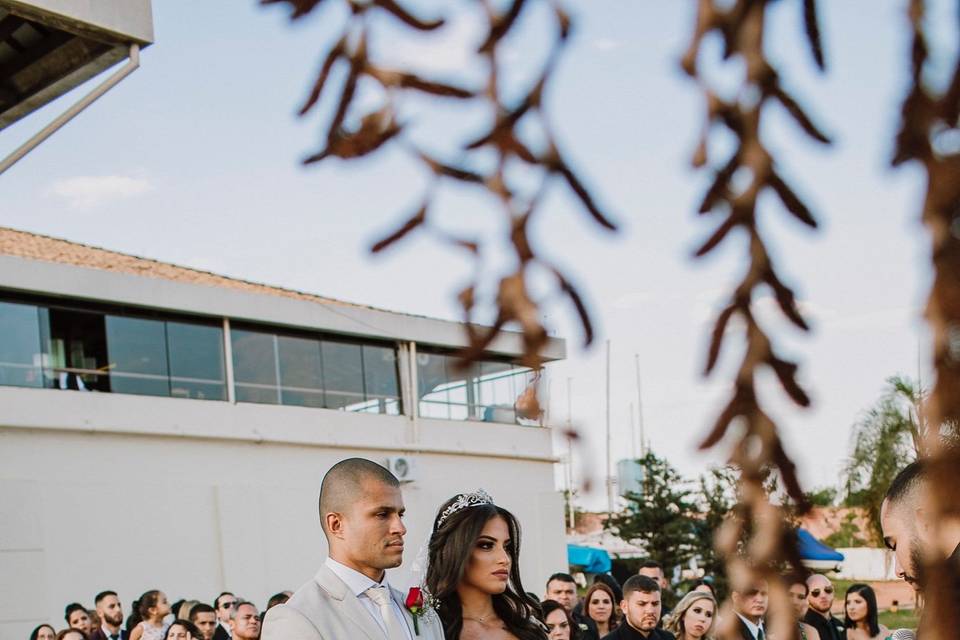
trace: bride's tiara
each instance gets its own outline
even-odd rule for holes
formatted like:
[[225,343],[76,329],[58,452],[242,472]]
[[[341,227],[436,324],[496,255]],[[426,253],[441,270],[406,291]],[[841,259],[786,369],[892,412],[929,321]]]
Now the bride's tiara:
[[439,529],[447,519],[455,513],[466,508],[477,506],[495,504],[493,499],[484,489],[479,489],[475,492],[460,494],[455,501],[446,508],[441,514],[437,522],[437,529]]

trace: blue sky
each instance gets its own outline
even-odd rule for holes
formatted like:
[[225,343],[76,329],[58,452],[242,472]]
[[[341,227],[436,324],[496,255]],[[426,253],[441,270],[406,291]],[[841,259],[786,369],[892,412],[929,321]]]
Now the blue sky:
[[[418,234],[380,257],[369,256],[369,245],[401,221],[418,201],[425,178],[420,168],[397,150],[353,163],[332,162],[303,169],[297,160],[318,148],[333,96],[308,118],[295,118],[327,44],[337,35],[343,15],[333,2],[321,13],[292,26],[281,8],[260,8],[252,0],[155,1],[156,44],[143,51],[141,69],[3,176],[0,224],[231,275],[418,314],[458,318],[455,296],[472,271],[464,256]],[[622,225],[621,234],[608,234],[591,223],[565,188],[555,186],[533,241],[571,274],[586,294],[600,332],[596,347],[584,351],[571,309],[563,303],[546,308],[547,322],[568,341],[569,360],[553,366],[549,393],[553,423],[566,420],[566,378],[572,378],[573,419],[587,434],[587,448],[576,451],[578,473],[603,483],[604,339],[612,340],[614,451],[630,452],[629,404],[635,401],[634,353],[641,356],[645,426],[654,448],[690,475],[723,457],[698,455],[693,448],[724,399],[739,340],[733,335],[720,372],[707,381],[700,378],[711,314],[744,265],[742,236],[704,260],[692,262],[690,252],[719,222],[694,214],[707,177],[690,169],[689,160],[704,115],[699,91],[679,70],[678,60],[689,39],[696,3],[678,0],[586,0],[566,3],[577,21],[573,41],[548,91],[548,112],[564,150],[602,203]],[[828,149],[811,142],[781,112],[771,109],[765,134],[784,175],[817,213],[822,228],[814,234],[793,221],[772,198],[765,201],[760,221],[783,277],[795,288],[815,330],[799,335],[761,300],[767,323],[785,353],[797,357],[815,407],[796,411],[774,385],[764,384],[764,402],[779,422],[808,487],[836,483],[853,421],[877,398],[888,375],[927,373],[926,334],[919,317],[929,280],[927,241],[918,221],[923,177],[916,167],[888,168],[899,104],[907,84],[908,40],[902,2],[865,0],[820,3],[828,71],[816,74],[799,26],[800,1],[775,3],[767,45],[791,90],[837,143]],[[419,42],[409,31],[385,26],[373,54],[392,65],[408,64],[434,77],[467,82],[476,75],[467,52],[480,35],[466,2],[417,2],[423,15],[447,11],[452,21],[439,33]],[[484,110],[475,107],[465,116],[441,102],[417,102],[413,139],[436,149],[449,149],[483,124]],[[445,226],[495,239],[503,229],[500,213],[470,191],[444,191],[438,212]],[[509,87],[519,87],[534,74],[548,44],[545,10],[530,10],[505,52],[512,66]],[[6,154],[79,96],[78,91],[11,127],[0,139],[0,154]],[[932,3],[932,24],[945,52],[933,69],[946,68],[956,48],[949,2]],[[503,272],[507,254],[490,250],[489,273]],[[738,68],[716,69],[722,87],[736,82]],[[592,507],[604,503],[599,494],[585,498]],[[715,160],[727,142],[718,134]]]

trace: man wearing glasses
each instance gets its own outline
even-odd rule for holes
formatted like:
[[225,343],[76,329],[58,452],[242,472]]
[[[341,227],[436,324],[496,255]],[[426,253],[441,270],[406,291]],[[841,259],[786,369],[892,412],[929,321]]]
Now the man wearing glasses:
[[236,597],[231,592],[223,592],[215,599],[214,606],[217,618],[217,625],[214,633],[213,640],[231,640],[232,636],[230,624],[230,615],[237,601]]
[[803,621],[815,628],[819,634],[821,640],[842,640],[846,637],[844,623],[831,615],[831,610],[834,599],[834,587],[828,578],[823,575],[814,573],[807,578],[809,610],[804,617]]

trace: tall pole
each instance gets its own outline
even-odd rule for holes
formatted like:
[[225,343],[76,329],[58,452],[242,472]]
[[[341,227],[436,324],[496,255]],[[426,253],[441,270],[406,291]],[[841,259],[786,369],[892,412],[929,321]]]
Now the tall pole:
[[630,425],[631,445],[631,459],[637,459],[637,437],[635,420],[634,415],[634,403],[629,404]]
[[611,345],[609,338],[606,342],[606,480],[608,503],[608,516],[611,517],[614,509],[613,479],[611,472],[612,443],[611,438],[611,403],[610,399],[611,393],[610,359]]
[[572,394],[571,390],[572,382],[572,377],[567,377],[567,398],[568,402],[567,425],[567,462],[565,473],[568,509],[569,527],[572,531],[575,527],[575,511],[573,501],[573,480],[574,476],[573,469],[572,406]]
[[636,376],[638,400],[638,419],[640,438],[640,450],[641,458],[647,454],[646,447],[645,431],[643,413],[642,395],[640,371],[640,365],[639,354],[635,354],[635,360]]

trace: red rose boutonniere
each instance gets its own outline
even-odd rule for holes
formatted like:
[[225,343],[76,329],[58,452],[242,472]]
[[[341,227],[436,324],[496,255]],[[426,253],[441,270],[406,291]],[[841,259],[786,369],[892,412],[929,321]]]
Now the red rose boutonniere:
[[419,627],[419,619],[424,613],[424,599],[422,591],[419,587],[411,587],[407,595],[405,602],[405,606],[411,614],[413,620],[415,633],[419,636],[420,632]]

